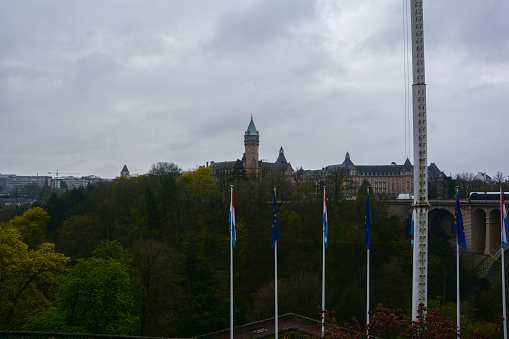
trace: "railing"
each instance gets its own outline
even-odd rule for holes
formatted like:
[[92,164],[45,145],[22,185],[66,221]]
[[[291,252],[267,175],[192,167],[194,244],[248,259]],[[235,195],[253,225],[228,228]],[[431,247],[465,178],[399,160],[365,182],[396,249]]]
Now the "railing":
[[99,338],[120,339],[163,339],[163,337],[151,337],[129,336],[116,335],[94,334],[83,334],[75,333],[77,334],[61,333],[35,332],[14,332],[0,331],[0,339],[60,339],[80,339],[84,338],[91,339]]

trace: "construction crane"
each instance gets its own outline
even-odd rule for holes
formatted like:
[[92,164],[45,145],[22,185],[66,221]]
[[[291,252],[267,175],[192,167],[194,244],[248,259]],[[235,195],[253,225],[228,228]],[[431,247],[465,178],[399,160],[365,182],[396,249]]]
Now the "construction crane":
[[56,171],[57,172],[49,172],[47,173],[52,175],[55,174],[57,178],[58,176],[59,178],[59,174],[65,174],[69,175],[78,174],[80,173],[63,172],[59,172],[58,168]]

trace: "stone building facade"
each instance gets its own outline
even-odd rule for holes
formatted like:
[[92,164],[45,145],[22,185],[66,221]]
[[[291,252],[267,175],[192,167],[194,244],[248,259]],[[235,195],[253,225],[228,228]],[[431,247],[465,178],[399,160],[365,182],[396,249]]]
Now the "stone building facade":
[[[413,174],[413,166],[407,158],[403,164],[399,165],[394,162],[388,165],[355,165],[351,159],[349,152],[347,152],[344,161],[340,164],[326,166],[320,170],[314,170],[303,171],[304,179],[315,179],[322,178],[338,170],[342,171],[346,176],[346,180],[345,184],[348,185],[348,194],[354,195],[365,179],[369,183],[375,195],[384,196],[391,198],[403,197],[410,198],[413,194],[414,181]],[[433,162],[428,168],[429,181],[438,180],[443,174]]]
[[[294,171],[290,163],[285,158],[283,147],[280,148],[278,157],[274,163],[263,161],[259,159],[259,153],[260,135],[254,123],[253,117],[252,116],[247,129],[244,134],[244,141],[245,151],[241,161],[244,168],[249,175],[262,175],[266,173],[284,173],[285,175],[293,177]],[[227,161],[219,162],[211,161],[210,166],[212,169],[212,175],[227,174],[232,172],[239,159],[236,161]]]
[[[296,174],[285,156],[283,148],[280,148],[277,160],[273,163],[259,160],[260,134],[255,125],[252,116],[248,127],[244,134],[244,141],[245,151],[241,160],[218,162],[211,161],[212,174],[218,176],[231,174],[235,168],[239,168],[240,162],[249,175],[258,175],[284,173],[288,177],[295,178],[297,183],[303,180],[312,180],[319,183],[327,176],[339,170],[345,175],[345,183],[348,187],[346,193],[351,196],[355,195],[365,179],[373,189],[373,194],[390,198],[402,197],[410,199],[413,194],[414,179],[413,174],[413,166],[408,158],[401,164],[392,163],[387,165],[357,165],[351,160],[349,152],[346,153],[344,160],[341,164],[330,165],[318,170],[298,170]],[[429,182],[440,179],[444,175],[433,162],[428,168]]]

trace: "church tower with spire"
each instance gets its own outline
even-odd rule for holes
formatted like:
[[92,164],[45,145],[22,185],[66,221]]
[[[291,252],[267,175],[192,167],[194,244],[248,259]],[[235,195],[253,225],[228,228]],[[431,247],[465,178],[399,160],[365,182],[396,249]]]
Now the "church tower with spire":
[[259,162],[259,131],[257,130],[251,115],[251,120],[247,129],[245,133],[244,140],[245,150],[243,162],[244,162],[244,168],[248,171],[257,171]]

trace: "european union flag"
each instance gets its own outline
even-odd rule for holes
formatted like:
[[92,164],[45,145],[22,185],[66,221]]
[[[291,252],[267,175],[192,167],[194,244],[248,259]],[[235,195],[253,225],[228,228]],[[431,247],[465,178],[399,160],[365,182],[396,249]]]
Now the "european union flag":
[[324,241],[325,247],[327,250],[328,242],[328,230],[327,205],[327,201],[325,189],[324,187],[324,196],[323,219],[323,223]]
[[369,192],[368,190],[367,201],[366,210],[364,227],[366,248],[368,249],[370,248],[371,232],[371,227],[372,221],[370,207],[369,196]]
[[231,234],[232,246],[233,247],[235,247],[236,238],[235,221],[235,214],[234,201],[233,188],[231,188],[231,200],[229,216],[229,230]]
[[463,222],[460,204],[459,196],[457,193],[456,205],[455,212],[453,229],[456,234],[457,232],[457,237],[458,245],[464,248],[465,249],[467,248]]
[[272,238],[271,236],[272,242],[272,246],[270,247],[274,248],[275,244],[278,239],[278,229],[277,216],[276,197],[276,192],[274,191],[273,211],[272,230]]

